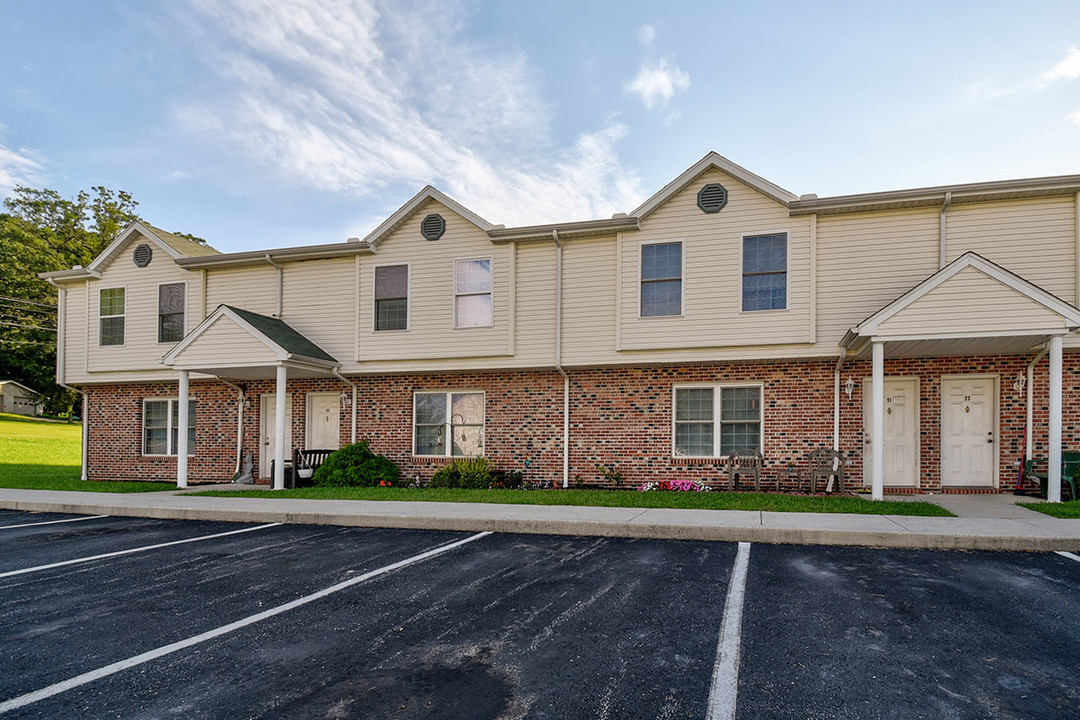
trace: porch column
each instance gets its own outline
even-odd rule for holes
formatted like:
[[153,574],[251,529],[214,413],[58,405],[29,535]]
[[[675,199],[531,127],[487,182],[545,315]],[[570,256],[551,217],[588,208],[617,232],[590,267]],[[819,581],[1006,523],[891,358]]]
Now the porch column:
[[276,369],[275,440],[273,489],[278,490],[284,489],[284,484],[286,433],[286,392],[287,368],[283,365],[278,365]]
[[188,407],[189,387],[189,371],[180,369],[179,374],[178,390],[177,451],[177,488],[188,488],[188,434],[187,430],[189,419]]
[[871,440],[872,461],[871,478],[873,500],[883,500],[884,456],[883,448],[884,444],[884,344],[880,342],[872,342],[872,417]]
[[1051,336],[1049,344],[1049,432],[1048,489],[1047,500],[1051,502],[1061,502],[1061,453],[1062,431],[1062,369],[1063,363],[1062,352],[1063,342],[1061,336]]

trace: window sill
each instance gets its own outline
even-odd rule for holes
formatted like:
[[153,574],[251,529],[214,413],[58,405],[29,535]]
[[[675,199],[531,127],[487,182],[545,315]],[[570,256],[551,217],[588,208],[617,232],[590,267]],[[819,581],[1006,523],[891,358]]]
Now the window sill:
[[721,464],[726,461],[726,456],[695,457],[677,456],[672,456],[672,464],[677,465],[700,465]]

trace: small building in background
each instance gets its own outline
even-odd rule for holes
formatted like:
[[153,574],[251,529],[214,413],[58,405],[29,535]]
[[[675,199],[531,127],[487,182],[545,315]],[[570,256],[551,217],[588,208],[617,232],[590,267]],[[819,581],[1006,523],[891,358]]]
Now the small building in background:
[[41,394],[13,380],[2,380],[0,384],[0,413],[7,413],[18,414],[36,417],[42,415],[43,411],[42,398]]

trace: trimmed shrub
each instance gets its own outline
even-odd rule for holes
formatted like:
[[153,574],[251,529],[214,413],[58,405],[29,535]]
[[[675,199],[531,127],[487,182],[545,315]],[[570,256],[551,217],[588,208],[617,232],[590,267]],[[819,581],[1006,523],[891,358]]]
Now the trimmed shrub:
[[483,489],[490,488],[496,480],[496,474],[489,464],[486,458],[480,457],[456,460],[435,472],[428,487],[439,488],[452,488]]
[[333,452],[314,473],[312,479],[313,485],[325,487],[367,487],[383,485],[396,486],[400,485],[400,470],[392,461],[371,451],[367,440],[362,440]]

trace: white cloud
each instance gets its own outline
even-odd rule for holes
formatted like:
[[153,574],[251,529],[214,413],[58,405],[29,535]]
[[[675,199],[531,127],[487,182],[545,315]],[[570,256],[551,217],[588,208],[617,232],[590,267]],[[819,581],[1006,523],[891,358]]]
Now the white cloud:
[[559,148],[551,138],[551,111],[532,81],[528,57],[522,53],[495,53],[462,38],[463,14],[454,4],[433,0],[387,5],[386,13],[376,1],[350,2],[343,0],[244,0],[227,6],[212,0],[196,0],[202,34],[208,39],[207,62],[218,69],[228,89],[227,97],[179,102],[173,117],[188,133],[218,142],[281,173],[287,179],[318,190],[364,195],[401,182],[417,188],[433,183],[493,222],[516,224],[601,216],[632,207],[643,196],[636,176],[621,167],[614,147],[628,130],[617,123],[579,137],[571,147]]
[[1044,87],[1058,80],[1064,80],[1080,78],[1080,48],[1074,47],[1070,47],[1067,51],[1065,57],[1053,67],[1040,77],[1040,87]]
[[[35,151],[25,148],[11,149],[2,142],[2,133],[0,136],[0,198],[7,197],[17,185],[32,185],[41,184],[44,159]],[[0,126],[0,134],[4,127]]]
[[646,47],[651,47],[656,37],[655,29],[650,25],[642,25],[638,32],[638,40],[640,44]]
[[689,74],[663,58],[654,63],[644,62],[634,79],[625,85],[625,91],[638,96],[648,110],[665,107],[675,94],[687,90],[691,84]]
[[1066,116],[1068,120],[1075,124],[1080,125],[1080,108]]

